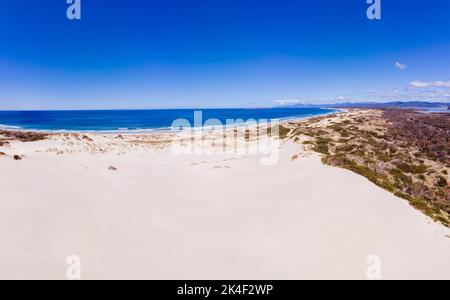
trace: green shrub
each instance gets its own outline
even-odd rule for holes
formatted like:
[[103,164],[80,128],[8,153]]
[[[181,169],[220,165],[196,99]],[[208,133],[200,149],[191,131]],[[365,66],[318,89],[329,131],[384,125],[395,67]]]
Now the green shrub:
[[313,149],[314,151],[324,154],[329,154],[329,149],[328,145],[320,144],[316,145]]
[[328,143],[332,140],[327,138],[318,137],[316,140],[316,144],[314,148],[314,151],[324,154],[329,154],[329,148]]
[[412,173],[417,174],[423,174],[427,172],[427,166],[423,164],[419,164],[421,165],[413,165],[412,168]]
[[281,125],[279,125],[279,137],[283,139],[283,138],[287,137],[288,133],[289,135],[290,129],[285,126]]
[[402,162],[396,164],[397,168],[406,173],[410,173],[412,172],[412,168],[409,164]]
[[398,197],[402,198],[411,202],[414,200],[410,195],[403,193],[399,191],[395,191],[397,192],[394,192],[394,195]]
[[[286,138],[290,130],[289,128],[285,126],[280,124],[278,127],[278,130],[279,138],[282,139]],[[276,127],[272,127],[268,128],[268,135],[271,136],[274,132]]]
[[356,148],[356,145],[352,144],[346,144],[348,145],[344,145],[336,147],[336,152],[350,152]]
[[438,178],[437,185],[440,187],[446,187],[448,184],[447,180],[443,176],[439,176]]
[[374,150],[374,152],[378,159],[384,162],[388,162],[392,160],[392,156],[387,153],[383,152],[385,151]]
[[437,215],[437,216],[434,217],[434,220],[441,223],[446,226],[449,226],[449,221],[445,218],[442,216]]

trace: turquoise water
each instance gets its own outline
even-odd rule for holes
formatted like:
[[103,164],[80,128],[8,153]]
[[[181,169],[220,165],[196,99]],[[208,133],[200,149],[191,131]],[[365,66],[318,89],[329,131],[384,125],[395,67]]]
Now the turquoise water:
[[[169,129],[176,119],[184,119],[190,122],[191,126],[203,125],[206,120],[211,119],[217,119],[225,125],[227,120],[240,120],[244,122],[251,120],[269,120],[306,117],[325,114],[334,111],[330,109],[312,108],[270,108],[248,109],[237,108],[239,109],[166,109],[144,110],[90,110],[68,111],[0,111],[0,127],[9,128],[31,130],[58,131],[112,131]],[[201,121],[194,122],[194,111],[201,111]]]

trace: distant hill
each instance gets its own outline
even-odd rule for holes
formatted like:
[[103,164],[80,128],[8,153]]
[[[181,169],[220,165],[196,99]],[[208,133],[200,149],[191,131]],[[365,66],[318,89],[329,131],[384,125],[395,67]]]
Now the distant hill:
[[450,102],[431,102],[413,101],[405,102],[399,101],[394,102],[389,102],[385,103],[375,102],[364,102],[354,103],[348,102],[331,104],[313,105],[295,105],[295,107],[316,107],[339,108],[412,108],[431,109],[450,110]]

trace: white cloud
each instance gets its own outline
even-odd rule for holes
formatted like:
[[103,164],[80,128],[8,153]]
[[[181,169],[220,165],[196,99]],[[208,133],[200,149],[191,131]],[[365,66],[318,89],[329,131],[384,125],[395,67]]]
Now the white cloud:
[[404,101],[442,102],[450,103],[450,81],[436,81],[430,82],[415,80],[406,85],[399,87],[392,86],[391,88],[381,89],[355,90],[351,92],[328,97],[323,97],[311,98],[307,100],[288,99],[286,100],[278,100],[272,101],[278,105],[315,104],[324,104],[348,102],[381,102]]
[[421,81],[416,80],[409,83],[410,88],[411,87],[416,88],[424,88],[429,87],[429,83]]
[[398,70],[402,71],[406,69],[407,67],[407,65],[405,64],[403,64],[399,62],[395,62],[395,66]]
[[440,81],[428,82],[416,80],[411,82],[410,82],[409,86],[413,88],[429,88],[433,87],[438,88],[450,88],[450,81]]
[[299,104],[300,102],[300,100],[294,99],[288,99],[284,100],[278,100],[272,101],[276,104],[281,105],[292,105]]

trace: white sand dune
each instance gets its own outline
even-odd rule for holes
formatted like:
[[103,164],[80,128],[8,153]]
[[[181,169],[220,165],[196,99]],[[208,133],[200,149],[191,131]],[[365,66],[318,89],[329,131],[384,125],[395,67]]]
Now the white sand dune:
[[[257,155],[175,155],[168,151],[126,151],[120,155],[116,152],[90,154],[86,152],[58,155],[54,152],[35,152],[58,146],[58,140],[35,143],[15,143],[0,150],[10,155],[17,153],[25,155],[24,160],[16,161],[7,156],[0,158],[0,279],[66,279],[67,255],[77,254],[81,259],[81,276],[85,279],[366,279],[369,255],[378,255],[381,260],[382,279],[450,279],[450,242],[448,229],[431,221],[404,201],[377,187],[364,178],[349,171],[323,165],[318,154],[305,154],[292,162],[291,156],[300,152],[300,146],[292,143],[282,144],[280,162],[272,166],[262,166]],[[117,171],[107,170],[110,165],[116,167]]]

